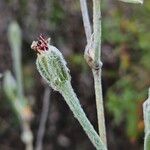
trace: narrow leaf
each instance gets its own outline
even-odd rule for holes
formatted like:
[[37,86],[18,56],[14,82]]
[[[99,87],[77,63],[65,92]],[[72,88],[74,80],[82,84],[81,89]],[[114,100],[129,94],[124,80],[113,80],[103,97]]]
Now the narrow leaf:
[[128,3],[138,3],[143,4],[144,0],[120,0],[120,1]]

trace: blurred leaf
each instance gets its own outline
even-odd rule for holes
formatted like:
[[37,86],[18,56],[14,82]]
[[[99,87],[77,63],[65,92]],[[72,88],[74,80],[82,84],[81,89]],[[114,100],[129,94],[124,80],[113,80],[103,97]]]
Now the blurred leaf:
[[11,103],[13,108],[17,114],[18,117],[24,120],[30,120],[32,117],[32,113],[29,106],[28,107],[27,100],[25,98],[21,99],[18,98],[17,93],[17,85],[15,80],[10,71],[6,71],[4,75],[4,79],[3,84],[4,91],[7,97]]
[[17,22],[16,23],[15,21],[11,23],[8,28],[8,37],[10,45],[10,47],[11,47],[13,51],[17,51],[15,52],[13,52],[17,55],[20,55],[20,52],[22,40],[21,30]]
[[119,0],[121,1],[129,3],[138,3],[143,4],[143,0]]
[[8,28],[8,38],[10,45],[12,53],[13,63],[13,65],[15,73],[17,85],[18,91],[18,96],[21,98],[23,98],[23,86],[22,75],[21,60],[21,49],[22,39],[21,30],[18,24],[16,23],[18,22],[14,22],[10,23],[10,24]]
[[4,74],[4,79],[3,83],[4,91],[6,95],[9,99],[15,99],[17,96],[17,86],[16,81],[12,75],[10,71],[6,71]]

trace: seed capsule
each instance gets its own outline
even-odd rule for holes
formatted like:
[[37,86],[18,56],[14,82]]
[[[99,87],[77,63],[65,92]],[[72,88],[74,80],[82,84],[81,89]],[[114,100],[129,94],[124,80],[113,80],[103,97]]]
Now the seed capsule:
[[55,47],[51,45],[50,46],[49,39],[44,39],[43,36],[40,36],[38,41],[34,41],[31,46],[31,48],[35,50],[37,53],[37,58],[36,62],[37,68],[41,76],[49,83],[52,88],[59,91],[62,85],[63,84],[67,81],[70,81],[69,69],[67,68],[66,63],[66,62],[63,57],[60,51]]

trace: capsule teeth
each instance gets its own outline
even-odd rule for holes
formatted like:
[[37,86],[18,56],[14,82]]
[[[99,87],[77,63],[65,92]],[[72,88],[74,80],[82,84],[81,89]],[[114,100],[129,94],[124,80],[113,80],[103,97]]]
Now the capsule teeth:
[[[44,78],[53,89],[58,91],[62,88],[61,87],[65,82],[70,81],[70,77],[67,66],[66,67],[66,62],[63,57],[59,50],[55,47],[51,45],[48,45],[48,52],[46,51],[46,47],[42,47],[42,45],[41,45],[37,47],[40,47],[41,49],[45,48],[43,53],[43,50],[40,50],[40,52],[41,53],[37,53],[37,60],[36,62],[37,68],[42,77]],[[49,41],[49,40],[50,39],[46,40]],[[37,51],[39,52],[39,50]]]
[[38,39],[41,43],[44,42],[42,43],[47,44],[47,40],[42,36],[44,35],[40,35]]
[[50,38],[47,39],[46,40],[42,34],[38,37],[38,41],[34,41],[31,46],[31,48],[37,52],[38,53],[45,52],[43,51],[48,51],[48,45],[50,42]]

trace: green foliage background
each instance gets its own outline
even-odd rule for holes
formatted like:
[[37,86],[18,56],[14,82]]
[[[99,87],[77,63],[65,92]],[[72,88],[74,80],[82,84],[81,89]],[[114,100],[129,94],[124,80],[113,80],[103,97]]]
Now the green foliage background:
[[107,107],[113,117],[114,122],[117,126],[120,124],[124,124],[127,134],[132,141],[137,140],[140,135],[143,128],[143,124],[142,105],[143,101],[147,98],[148,87],[150,84],[150,46],[149,42],[150,38],[149,28],[150,22],[149,18],[150,16],[150,2],[146,0],[143,6],[139,5],[138,6],[132,5],[127,5],[127,8],[124,7],[123,4],[118,4],[117,9],[111,10],[111,15],[104,18],[103,27],[103,42],[109,43],[114,46],[114,51],[118,54],[119,68],[119,73],[116,82],[108,89],[107,96]]

